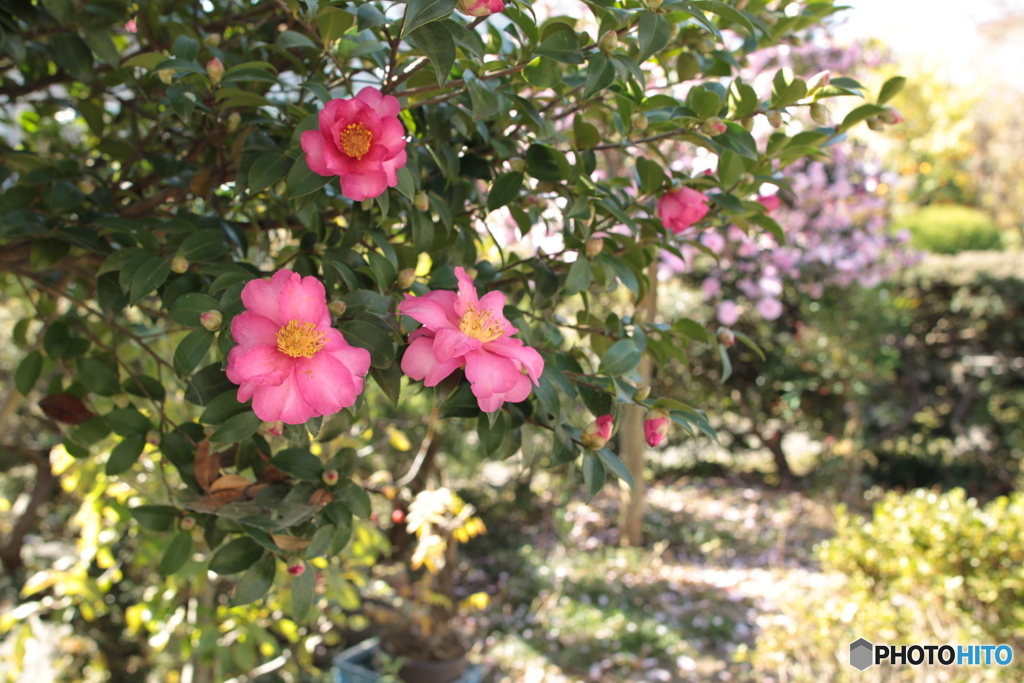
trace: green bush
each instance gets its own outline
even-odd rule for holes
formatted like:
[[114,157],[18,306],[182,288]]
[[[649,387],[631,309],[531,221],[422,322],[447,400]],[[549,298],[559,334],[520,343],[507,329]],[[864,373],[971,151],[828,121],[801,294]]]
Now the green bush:
[[1000,232],[995,224],[981,211],[966,206],[950,204],[925,206],[896,221],[897,228],[910,230],[912,237],[911,242],[912,246],[935,253],[952,254],[970,250],[1002,249]]
[[[1019,541],[1024,533],[1024,493],[995,499],[982,508],[960,488],[940,495],[920,489],[911,494],[888,493],[875,507],[871,522],[839,508],[836,539],[820,544],[818,554],[824,570],[847,575],[843,587],[830,587],[827,596],[809,592],[785,607],[786,619],[775,621],[762,632],[749,658],[756,669],[775,672],[791,681],[860,680],[861,674],[847,665],[848,644],[861,636],[876,644],[970,644],[1007,643],[1018,653],[1024,642],[1024,548]],[[973,680],[977,670],[936,667],[939,680]],[[888,680],[910,680],[923,673],[915,667],[892,668]],[[1019,678],[1019,671],[999,671],[994,666],[985,676]]]

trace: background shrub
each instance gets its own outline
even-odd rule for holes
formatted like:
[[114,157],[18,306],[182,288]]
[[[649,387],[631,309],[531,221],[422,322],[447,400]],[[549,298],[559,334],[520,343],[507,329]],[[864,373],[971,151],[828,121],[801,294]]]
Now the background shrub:
[[897,220],[897,228],[909,229],[912,236],[911,242],[912,246],[935,253],[953,254],[969,250],[977,250],[1002,249],[1002,243],[999,230],[986,214],[976,209],[966,206],[951,204],[937,204],[923,207]]

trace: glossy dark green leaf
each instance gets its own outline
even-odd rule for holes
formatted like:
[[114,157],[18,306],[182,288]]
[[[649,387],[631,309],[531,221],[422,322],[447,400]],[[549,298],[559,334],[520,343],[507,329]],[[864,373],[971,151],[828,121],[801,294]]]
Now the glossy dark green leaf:
[[650,160],[644,157],[636,157],[636,168],[641,190],[645,194],[653,194],[661,190],[666,180],[666,176],[661,164]]
[[439,87],[443,87],[447,81],[456,57],[456,48],[454,39],[445,22],[440,21],[425,24],[409,34],[409,38],[426,55],[434,69]]
[[634,369],[640,362],[642,355],[632,339],[621,339],[613,344],[603,356],[598,370],[602,373],[612,375],[619,375],[627,373]]
[[371,363],[374,367],[381,368],[389,367],[394,359],[394,345],[389,336],[373,324],[363,321],[345,321],[338,326],[346,340],[351,345],[368,350],[371,357]]
[[493,211],[504,206],[517,199],[521,188],[523,184],[524,177],[522,173],[512,172],[501,174],[496,178],[487,197],[487,207],[488,211]]
[[150,398],[156,401],[163,401],[165,397],[165,390],[162,384],[153,377],[142,375],[138,375],[127,378],[122,382],[122,386],[125,392],[135,396],[146,398]]
[[178,509],[170,506],[160,505],[139,505],[128,509],[131,515],[141,526],[152,531],[161,532],[169,531],[174,525],[180,514]]
[[583,99],[588,99],[609,86],[615,81],[615,71],[614,67],[606,55],[600,52],[596,52],[591,57],[587,68],[583,94]]
[[182,378],[190,374],[203,359],[208,351],[213,341],[214,333],[204,329],[197,329],[192,332],[181,341],[175,351],[173,359],[173,366],[176,374]]
[[885,107],[880,106],[873,104],[864,104],[854,109],[845,117],[840,125],[836,127],[837,132],[843,132],[850,129],[854,125],[886,111]]
[[145,446],[145,434],[133,434],[123,438],[121,442],[112,449],[106,464],[105,471],[108,476],[118,475],[130,469],[138,460]]
[[145,435],[153,426],[150,420],[144,415],[136,409],[132,407],[126,407],[113,410],[104,417],[111,430],[121,436],[127,436],[139,434]]
[[308,450],[301,448],[290,448],[279,452],[269,461],[276,467],[300,479],[312,481],[319,481],[325,469],[322,461]]
[[247,190],[250,195],[254,195],[272,186],[289,172],[293,162],[284,155],[278,152],[269,152],[260,156],[253,164],[249,172]]
[[289,197],[294,198],[305,196],[318,190],[331,181],[332,177],[318,174],[311,170],[304,156],[296,160],[289,171],[286,186],[286,190]]
[[372,506],[369,496],[365,490],[354,483],[348,482],[345,486],[339,489],[335,493],[336,499],[343,503],[354,515],[363,519],[368,519],[372,513]]
[[305,570],[301,575],[291,577],[291,615],[293,620],[300,624],[304,623],[313,605],[316,585],[315,572],[307,565]]
[[641,64],[666,46],[671,36],[671,31],[668,22],[664,17],[649,10],[644,10],[640,15],[638,24],[639,54],[638,60]]
[[34,387],[40,375],[43,362],[42,354],[38,351],[32,351],[20,362],[15,372],[14,380],[16,389],[25,397]]
[[606,478],[605,468],[600,459],[592,453],[588,452],[583,454],[583,470],[587,499],[590,500],[599,492],[604,485]]
[[188,531],[181,531],[172,538],[161,558],[158,569],[160,575],[165,576],[172,575],[183,567],[191,556],[193,547],[191,535]]
[[583,64],[585,61],[580,47],[578,34],[570,29],[556,31],[549,36],[536,48],[535,53],[564,63],[575,64]]
[[570,267],[563,290],[563,296],[571,296],[587,289],[588,289],[593,279],[593,273],[590,261],[581,254],[577,259]]
[[103,396],[112,396],[120,392],[120,386],[116,371],[106,364],[92,358],[81,358],[77,360],[78,374],[79,379],[83,382],[90,392]]
[[407,6],[405,17],[402,27],[400,37],[404,38],[424,25],[444,18],[451,14],[457,4],[457,0],[410,0]]
[[235,443],[252,436],[263,423],[252,411],[247,409],[245,411],[227,418],[214,432],[209,438],[210,442],[221,443]]
[[263,557],[266,550],[249,536],[242,536],[235,539],[218,549],[210,561],[208,569],[220,575],[228,575],[238,573],[247,570]]
[[171,307],[169,313],[172,320],[177,323],[187,327],[197,328],[201,326],[200,315],[205,312],[219,309],[219,302],[214,298],[202,293],[192,292],[177,297]]
[[204,229],[193,233],[184,239],[176,255],[192,262],[206,262],[215,260],[227,252],[228,247],[223,234],[220,230],[212,229]]
[[596,452],[598,457],[600,458],[605,468],[610,471],[621,480],[625,481],[630,488],[635,491],[635,483],[632,475],[617,455],[607,448],[602,448]]
[[167,278],[170,273],[171,265],[169,260],[161,257],[151,257],[142,263],[132,278],[129,293],[129,305],[135,305],[162,284]]
[[896,76],[887,80],[883,85],[881,89],[876,103],[879,105],[883,105],[897,95],[903,88],[907,79],[902,76]]
[[266,596],[274,582],[276,570],[276,556],[271,553],[267,553],[253,564],[243,575],[238,583],[231,604],[238,606],[252,603]]

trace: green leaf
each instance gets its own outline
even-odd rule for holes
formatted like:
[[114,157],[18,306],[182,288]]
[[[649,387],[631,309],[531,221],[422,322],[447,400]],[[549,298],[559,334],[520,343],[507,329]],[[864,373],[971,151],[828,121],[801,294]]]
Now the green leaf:
[[424,25],[444,18],[451,14],[457,4],[457,0],[410,0],[407,6],[405,17],[402,27],[400,38],[404,38]]
[[192,372],[203,359],[208,351],[214,339],[214,333],[204,329],[196,329],[183,339],[176,348],[173,359],[173,367],[178,377],[183,378]]
[[573,134],[576,147],[581,150],[591,148],[597,146],[601,141],[601,135],[596,126],[587,122],[582,114],[578,114],[574,117],[573,124]]
[[203,424],[214,425],[218,425],[223,424],[226,420],[247,410],[247,405],[237,401],[237,389],[229,389],[212,400],[199,418],[199,422]]
[[587,495],[588,500],[592,499],[602,488],[606,479],[606,475],[604,466],[599,458],[592,453],[586,452],[583,456],[583,472]]
[[733,330],[733,335],[749,348],[757,354],[762,361],[766,361],[766,356],[764,352],[756,342],[744,333]]
[[563,296],[571,296],[588,289],[593,279],[592,267],[589,260],[581,254],[572,265],[569,270],[563,290]]
[[456,48],[454,39],[445,22],[430,22],[411,32],[409,37],[413,42],[427,57],[434,68],[439,88],[443,87],[447,81],[456,58]]
[[875,104],[865,104],[856,108],[847,114],[842,123],[836,127],[836,132],[844,132],[856,124],[886,111],[886,108]]
[[732,373],[732,366],[730,358],[728,354],[728,349],[723,343],[717,343],[715,345],[719,353],[723,365],[721,383],[727,382]]
[[497,95],[481,80],[472,76],[472,72],[467,71],[465,77],[471,100],[473,121],[492,118],[497,114],[499,109]]
[[720,0],[691,0],[689,4],[695,6],[724,18],[733,23],[743,26],[747,32],[754,36],[756,32],[754,24],[751,21],[744,13],[737,9],[728,5]]
[[187,531],[181,531],[172,538],[163,555],[160,561],[158,569],[160,575],[165,576],[172,575],[183,567],[191,556],[192,550],[192,541],[191,534]]
[[139,505],[128,509],[133,518],[143,527],[152,531],[161,532],[170,531],[179,515],[178,509],[170,506],[158,505]]
[[279,452],[271,459],[270,463],[282,470],[300,479],[318,482],[325,469],[323,462],[308,450],[301,448],[290,448]]
[[[509,432],[509,421],[507,412],[499,411],[491,414],[482,413],[479,417],[477,423],[477,431],[480,447],[480,455],[486,458],[496,455],[499,451]],[[494,418],[493,426],[491,422],[492,414]]]
[[250,409],[226,419],[209,438],[212,443],[235,443],[252,436],[263,423]]
[[644,194],[653,194],[659,191],[663,186],[666,180],[666,175],[661,165],[644,157],[636,157],[636,167],[641,189]]
[[401,382],[403,375],[398,364],[392,363],[389,367],[384,369],[371,367],[370,374],[387,397],[391,402],[393,406],[397,406],[398,401],[400,394]]
[[880,91],[877,101],[877,105],[883,105],[897,95],[903,88],[907,79],[902,76],[896,76],[887,80],[883,85]]
[[586,78],[584,87],[583,98],[588,99],[609,86],[615,81],[615,68],[605,54],[597,52],[590,57],[586,74]]
[[152,377],[144,375],[137,375],[125,379],[122,384],[124,391],[129,394],[145,398],[150,398],[161,403],[164,400],[166,391],[163,386],[159,381]]
[[277,49],[289,49],[293,48],[312,49],[319,50],[320,48],[309,38],[301,33],[295,31],[285,30],[278,37],[276,45]]
[[145,435],[152,427],[151,421],[136,409],[131,407],[122,408],[116,409],[104,416],[105,421],[114,432],[120,436],[126,437],[133,435]]
[[305,571],[301,574],[292,578],[291,589],[291,597],[292,607],[291,614],[294,621],[300,624],[304,622],[313,605],[315,597],[315,588],[316,584],[315,573],[307,566]]
[[535,53],[564,63],[577,64],[583,64],[585,61],[579,45],[579,35],[574,31],[568,28],[564,30],[559,30],[549,36],[536,48]]
[[228,575],[238,573],[247,570],[263,557],[265,549],[250,537],[242,536],[221,547],[212,557],[208,566],[209,570],[221,575]]
[[99,60],[110,66],[115,67],[119,65],[120,57],[119,52],[112,40],[108,31],[90,28],[84,28],[85,42]]
[[304,155],[296,160],[288,174],[286,185],[287,195],[291,198],[301,197],[313,193],[331,181],[332,176],[323,176],[311,170]]
[[249,604],[265,597],[273,584],[276,571],[276,555],[268,553],[254,563],[239,580],[232,601],[234,606]]
[[354,23],[354,17],[348,12],[334,8],[327,8],[317,16],[317,27],[321,37],[326,45],[342,37]]
[[665,18],[649,10],[644,10],[640,15],[638,24],[639,52],[638,62],[642,63],[666,46],[671,36],[670,26]]
[[388,368],[394,360],[394,346],[389,336],[374,325],[364,321],[343,321],[338,327],[349,344],[369,351],[372,365],[378,368]]
[[335,497],[343,503],[354,515],[363,519],[368,519],[372,513],[372,506],[369,496],[365,490],[354,483],[348,482],[348,484],[335,492]]
[[222,232],[216,229],[204,229],[193,233],[186,237],[178,250],[177,255],[186,259],[191,262],[207,262],[215,260],[227,252],[228,248]]
[[517,199],[523,183],[524,177],[522,173],[513,172],[509,172],[501,175],[496,178],[487,197],[487,208],[488,212],[494,211],[504,206]]
[[252,196],[272,186],[289,172],[291,162],[288,157],[278,152],[267,152],[259,157],[253,164],[249,172],[247,193]]
[[187,327],[196,328],[201,327],[200,315],[208,311],[219,309],[220,303],[215,299],[205,294],[192,292],[183,295],[175,299],[170,309],[169,315],[174,322]]
[[528,148],[525,159],[527,163],[527,174],[541,181],[558,182],[568,177],[570,169],[564,154],[557,150],[546,145],[535,143]]
[[176,39],[172,48],[172,53],[175,58],[181,59],[189,61],[195,60],[198,55],[199,49],[199,43],[194,39],[184,34],[180,34]]
[[600,362],[599,371],[604,374],[613,375],[619,375],[627,373],[634,369],[640,362],[642,354],[632,339],[621,339],[613,344],[604,355]]
[[40,375],[43,361],[42,354],[38,351],[31,351],[19,364],[16,370],[14,379],[16,388],[23,396],[27,396],[34,387]]
[[105,364],[92,358],[82,358],[77,361],[79,378],[90,392],[103,396],[112,396],[120,392],[120,386],[116,371]]
[[357,31],[361,31],[388,23],[384,14],[371,3],[367,3],[360,6],[357,11]]
[[68,437],[76,443],[82,446],[89,446],[105,438],[111,431],[109,425],[104,417],[95,417],[79,425],[72,427],[68,432]]
[[773,79],[773,94],[771,106],[777,109],[791,105],[804,98],[807,94],[807,88],[804,80],[795,76],[792,70],[787,67],[778,70]]
[[609,470],[616,476],[627,483],[631,490],[635,491],[635,483],[632,475],[624,464],[617,455],[607,448],[603,448],[597,451],[597,455],[601,460],[607,470]]
[[134,434],[124,437],[119,444],[112,449],[106,464],[105,471],[108,476],[118,475],[130,469],[138,460],[145,446],[145,434]]
[[164,282],[170,273],[171,265],[169,260],[161,257],[152,257],[143,262],[132,278],[129,293],[130,291],[129,305],[135,305]]
[[691,319],[683,318],[673,322],[673,329],[697,341],[705,343],[711,343],[712,336],[703,325]]

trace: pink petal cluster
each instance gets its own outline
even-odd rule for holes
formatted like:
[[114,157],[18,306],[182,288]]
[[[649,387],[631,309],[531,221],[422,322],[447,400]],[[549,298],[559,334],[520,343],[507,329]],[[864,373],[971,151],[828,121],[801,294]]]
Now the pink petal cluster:
[[709,209],[705,195],[698,191],[688,187],[681,187],[680,189],[663,194],[658,200],[656,212],[666,228],[677,234],[681,233],[705,216]]
[[254,412],[262,421],[301,424],[314,417],[332,414],[352,405],[363,389],[364,378],[370,367],[370,354],[365,349],[351,347],[338,330],[332,328],[323,284],[312,276],[303,277],[289,270],[280,270],[269,280],[253,280],[244,287],[241,297],[247,310],[232,320],[231,334],[238,343],[228,354],[227,377],[239,386],[237,397],[241,403],[251,399]]
[[467,15],[477,17],[482,17],[500,13],[504,10],[505,6],[503,0],[458,0],[457,9],[460,12]]
[[581,432],[581,443],[590,450],[599,450],[605,446],[611,437],[613,429],[613,415],[607,414],[597,418]]
[[377,88],[365,87],[353,99],[332,99],[319,114],[319,129],[305,131],[301,136],[301,145],[309,168],[317,174],[328,176],[339,175],[342,194],[355,201],[378,197],[389,187],[397,187],[397,171],[407,162],[405,131],[398,119],[399,103],[394,96],[384,96]]
[[647,444],[652,448],[659,446],[666,438],[669,430],[670,420],[668,413],[662,409],[656,409],[649,412],[644,421],[644,434]]
[[770,214],[779,208],[781,204],[780,198],[776,195],[764,195],[758,197],[756,200],[764,206],[766,213]]
[[398,306],[399,312],[415,319],[423,325],[409,336],[410,343],[401,362],[401,370],[414,380],[423,380],[426,387],[435,386],[457,369],[463,368],[482,411],[491,412],[499,410],[504,402],[521,402],[527,398],[543,372],[544,363],[539,353],[510,336],[518,332],[504,316],[505,294],[494,290],[479,298],[472,280],[460,266],[454,269],[459,283],[458,292],[436,290],[419,297],[408,295]]

